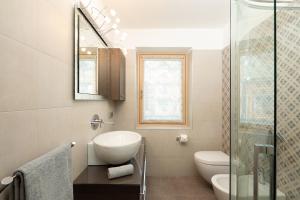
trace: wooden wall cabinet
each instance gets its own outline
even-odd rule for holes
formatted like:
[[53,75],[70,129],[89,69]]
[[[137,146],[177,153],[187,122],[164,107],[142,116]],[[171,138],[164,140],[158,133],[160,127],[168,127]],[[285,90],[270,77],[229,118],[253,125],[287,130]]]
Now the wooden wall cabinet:
[[118,101],[119,100],[126,100],[126,91],[125,93],[126,87],[126,62],[125,57],[121,49],[117,48],[106,48],[108,49],[102,48],[104,49],[99,49],[98,54],[98,59],[99,57],[98,64],[98,88],[99,94],[109,99]]

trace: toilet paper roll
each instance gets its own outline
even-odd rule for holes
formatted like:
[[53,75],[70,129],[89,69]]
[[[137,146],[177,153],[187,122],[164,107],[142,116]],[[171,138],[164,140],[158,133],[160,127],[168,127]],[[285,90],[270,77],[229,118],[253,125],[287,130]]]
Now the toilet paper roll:
[[132,164],[128,164],[126,165],[115,167],[108,168],[108,178],[111,179],[112,179],[125,176],[130,175],[132,175],[134,172],[134,166]]
[[180,134],[182,135],[177,136],[177,141],[182,144],[185,143],[189,142],[188,141],[188,135],[184,134]]

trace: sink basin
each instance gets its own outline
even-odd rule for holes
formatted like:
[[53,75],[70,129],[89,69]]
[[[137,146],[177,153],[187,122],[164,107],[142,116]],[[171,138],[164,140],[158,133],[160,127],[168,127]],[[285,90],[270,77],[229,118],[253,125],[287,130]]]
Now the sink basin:
[[113,132],[109,132],[101,134],[94,138],[93,143],[94,141],[94,149],[97,157],[103,161],[108,164],[114,164],[112,165],[122,164],[128,161],[134,157],[138,151],[141,144],[142,139],[141,135],[135,132],[127,131],[111,131]]

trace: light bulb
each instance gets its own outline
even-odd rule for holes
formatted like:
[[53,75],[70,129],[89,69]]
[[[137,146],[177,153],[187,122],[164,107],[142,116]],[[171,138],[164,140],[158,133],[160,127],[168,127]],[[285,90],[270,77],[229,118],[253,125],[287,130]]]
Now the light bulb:
[[116,18],[115,22],[118,23],[120,23],[121,19],[120,21],[120,18]]
[[114,16],[112,17],[116,16],[117,13],[116,12],[114,9],[111,9],[110,12],[111,16]]
[[112,27],[113,29],[117,29],[118,25],[117,24],[113,24]]
[[111,21],[112,20],[108,17],[104,17],[106,18],[104,19],[106,24],[109,24]]
[[91,51],[87,51],[87,54],[90,55],[93,53]]
[[83,47],[82,49],[81,47],[81,51],[84,52],[86,51],[86,48]]

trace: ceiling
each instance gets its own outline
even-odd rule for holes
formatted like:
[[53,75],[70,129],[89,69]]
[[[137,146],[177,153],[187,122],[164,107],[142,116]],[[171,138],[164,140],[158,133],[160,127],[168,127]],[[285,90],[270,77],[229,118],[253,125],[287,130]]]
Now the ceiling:
[[105,5],[116,10],[121,20],[120,28],[131,29],[171,29],[176,28],[180,29],[191,28],[221,28],[229,23],[229,18],[230,0],[102,0]]

